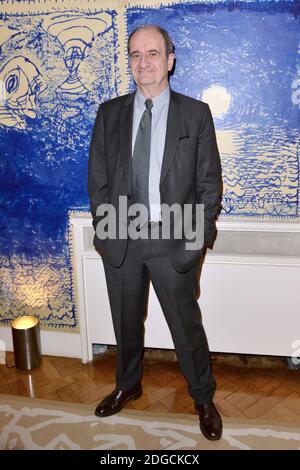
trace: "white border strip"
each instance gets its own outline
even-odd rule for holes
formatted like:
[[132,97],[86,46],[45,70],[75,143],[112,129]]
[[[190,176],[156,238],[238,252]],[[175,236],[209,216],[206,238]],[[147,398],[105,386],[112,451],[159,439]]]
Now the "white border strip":
[[[82,357],[81,346],[81,339],[79,333],[69,333],[62,331],[56,330],[52,331],[48,330],[40,330],[41,338],[41,351],[42,355],[47,355],[65,357],[80,358]],[[11,327],[7,326],[0,327],[1,342],[4,342],[6,352],[7,351],[13,351],[12,334]]]

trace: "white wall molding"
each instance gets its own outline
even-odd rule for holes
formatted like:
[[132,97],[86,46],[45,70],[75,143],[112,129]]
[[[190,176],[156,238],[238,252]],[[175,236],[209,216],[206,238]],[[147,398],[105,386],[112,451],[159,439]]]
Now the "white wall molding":
[[[82,358],[81,343],[80,333],[71,333],[60,331],[41,330],[41,351],[42,355],[49,355],[65,357]],[[13,351],[12,335],[10,327],[5,327],[0,327],[0,338],[4,343],[6,351]]]
[[268,221],[268,222],[256,220],[257,221],[241,220],[242,221],[236,220],[237,221],[222,219],[217,222],[217,226],[218,230],[223,231],[251,232],[269,232],[292,233],[300,233],[300,222],[278,222]]

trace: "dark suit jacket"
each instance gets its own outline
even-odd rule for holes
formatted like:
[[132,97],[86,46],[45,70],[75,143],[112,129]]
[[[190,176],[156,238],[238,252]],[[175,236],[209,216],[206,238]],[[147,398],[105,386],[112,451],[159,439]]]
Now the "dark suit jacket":
[[[171,90],[167,124],[166,139],[160,181],[160,189],[161,203],[171,204],[178,203],[182,205],[200,203],[204,204],[205,227],[204,234],[204,246],[212,247],[216,234],[215,221],[220,209],[222,190],[221,165],[216,140],[214,126],[209,105]],[[94,229],[100,218],[95,216],[98,205],[105,203],[114,204],[118,214],[119,196],[127,196],[129,207],[131,196],[132,127],[135,92],[111,100],[100,105],[95,123],[90,148],[88,186]],[[185,239],[171,239],[167,243],[170,260],[178,272],[188,271],[199,258],[205,249],[185,250]],[[103,258],[116,267],[121,265],[125,257],[128,239],[100,240],[95,234],[94,245]]]

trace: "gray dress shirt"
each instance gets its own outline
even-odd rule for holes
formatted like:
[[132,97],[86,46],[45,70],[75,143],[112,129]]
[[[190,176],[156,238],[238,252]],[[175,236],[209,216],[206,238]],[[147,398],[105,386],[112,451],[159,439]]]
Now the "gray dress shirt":
[[[149,174],[149,190],[150,220],[152,221],[157,221],[161,220],[160,197],[160,193],[159,186],[166,134],[167,120],[170,97],[170,90],[169,85],[161,94],[152,98],[153,103],[152,114],[151,139],[150,165]],[[132,149],[134,149],[135,141],[141,117],[145,109],[145,98],[141,91],[138,88],[135,96],[134,107],[132,141]]]

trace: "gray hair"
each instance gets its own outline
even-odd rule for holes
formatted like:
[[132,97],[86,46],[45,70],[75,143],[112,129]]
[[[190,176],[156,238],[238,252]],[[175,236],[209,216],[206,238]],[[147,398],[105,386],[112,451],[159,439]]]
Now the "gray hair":
[[165,44],[167,57],[172,53],[174,52],[174,45],[172,40],[168,32],[164,29],[157,25],[153,24],[145,24],[147,25],[140,26],[133,30],[129,36],[127,44],[127,50],[129,55],[130,53],[130,42],[133,35],[138,31],[144,28],[153,28],[159,32],[163,37]]

